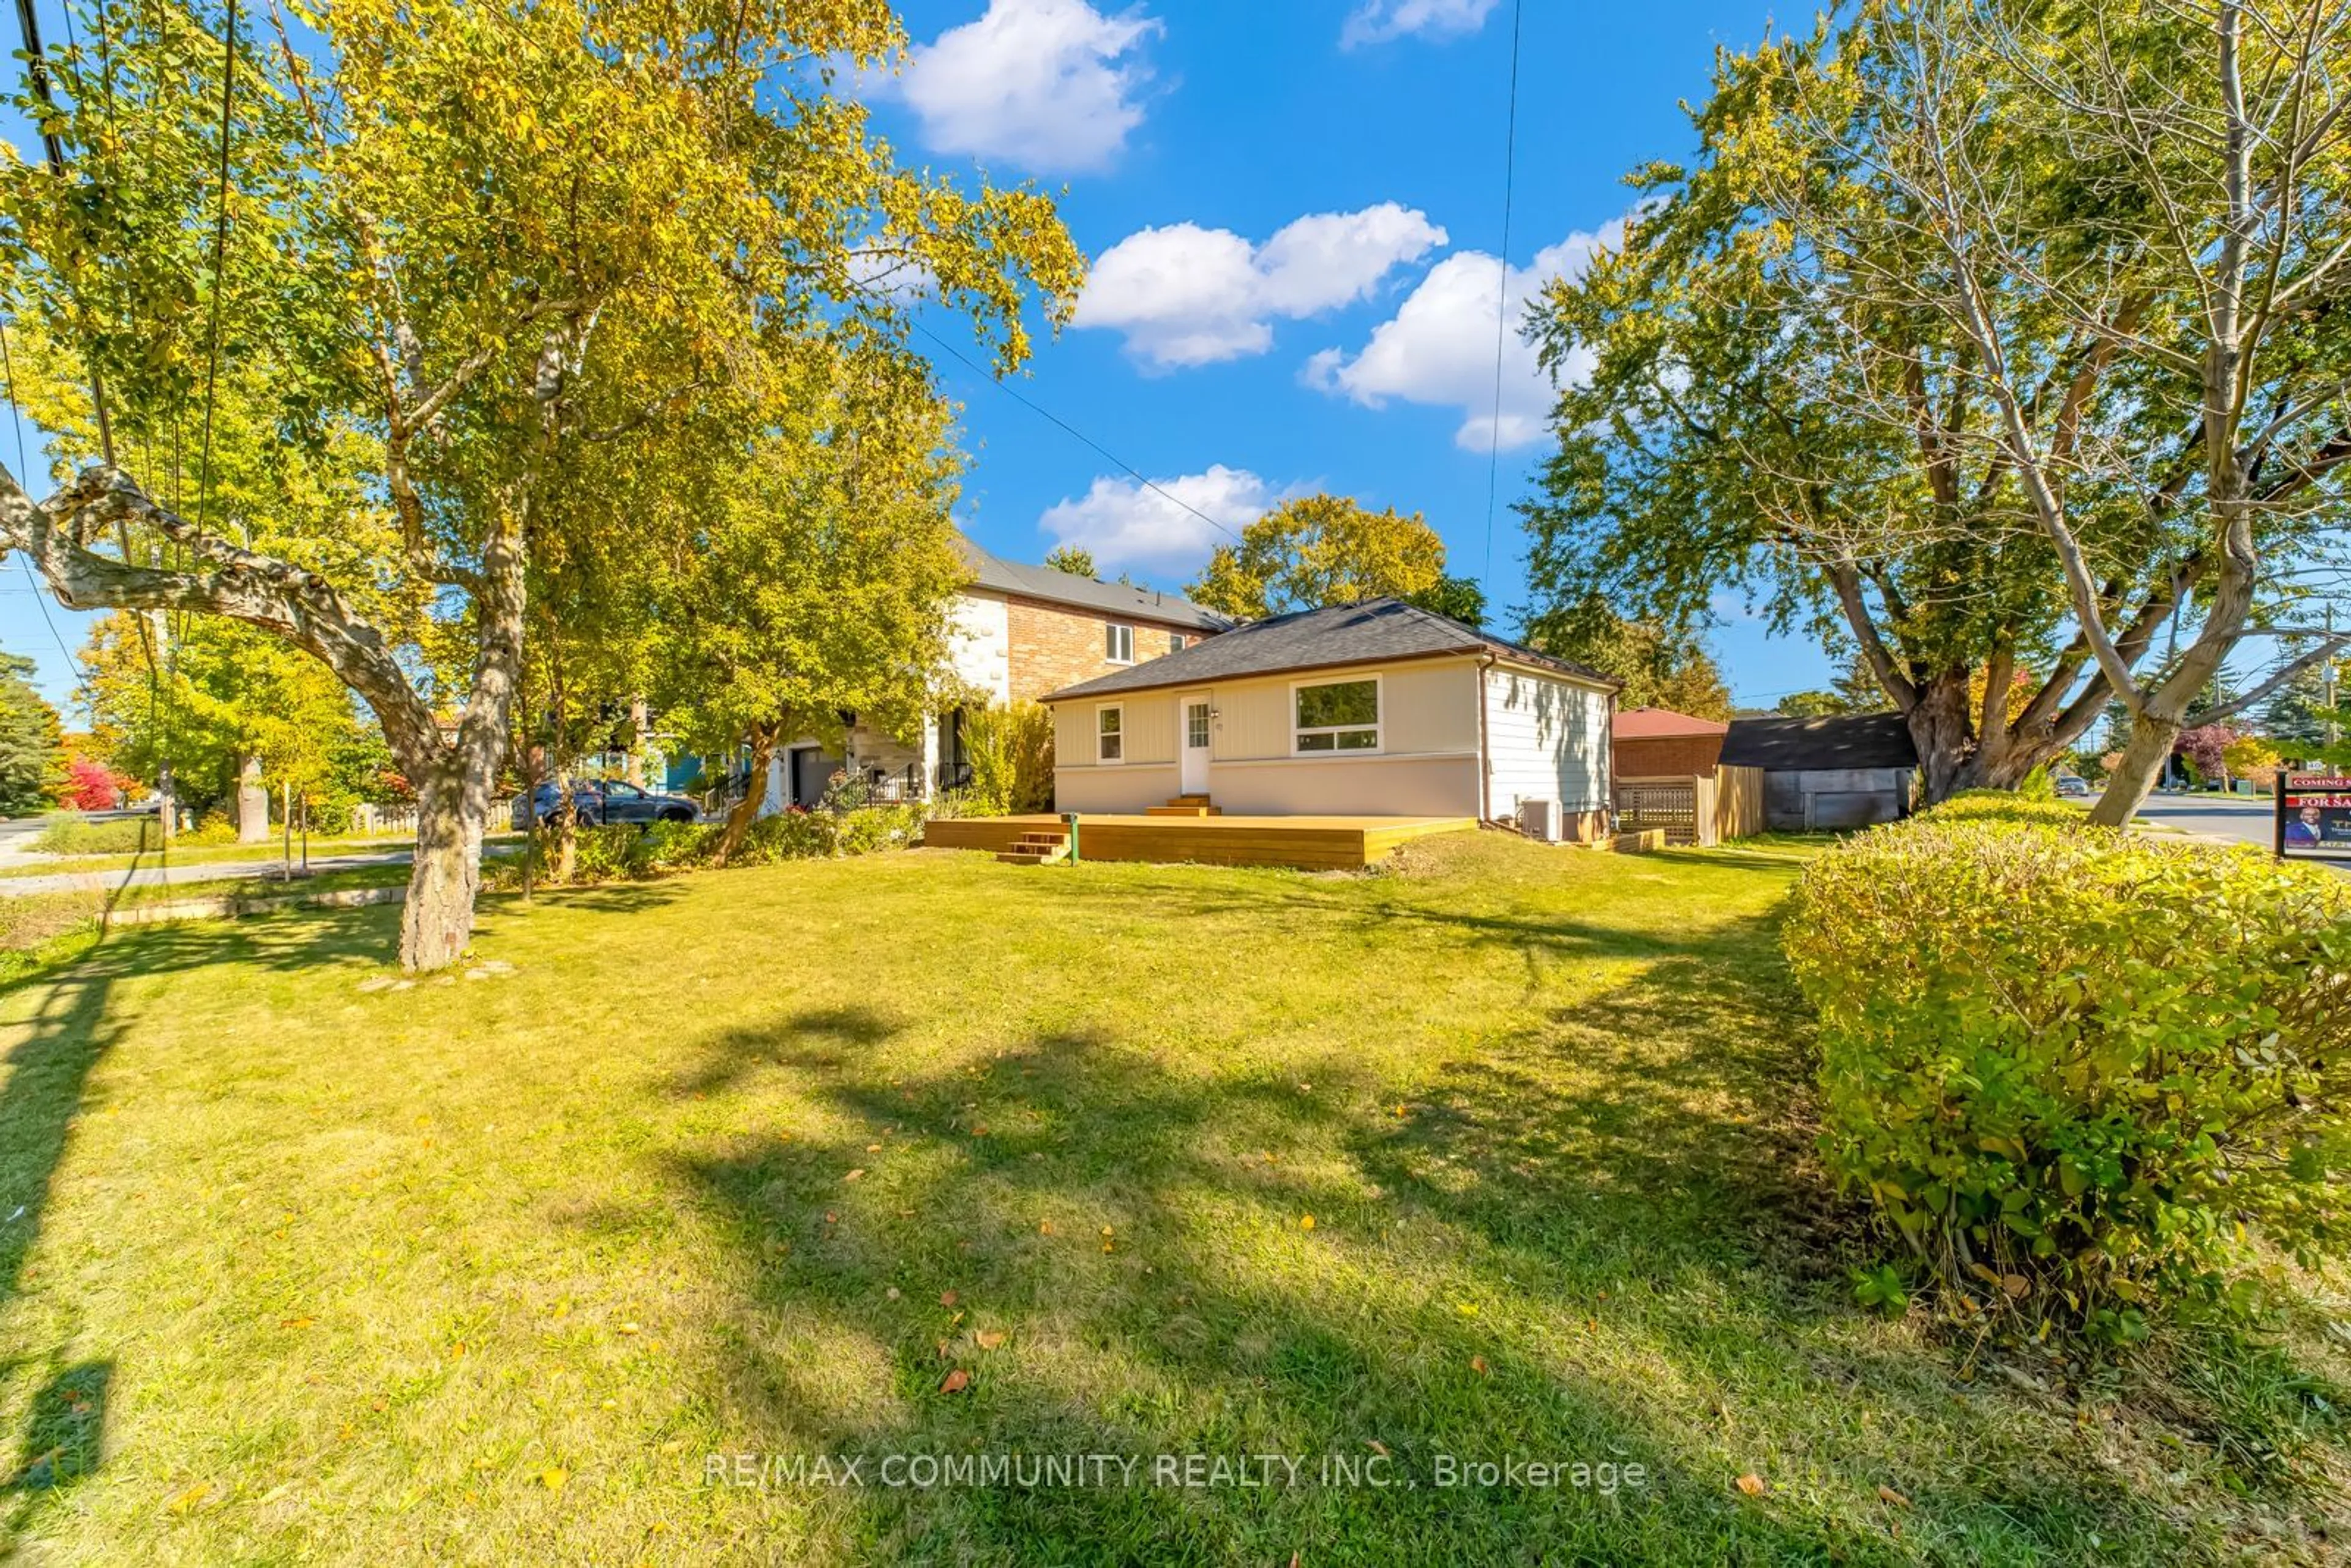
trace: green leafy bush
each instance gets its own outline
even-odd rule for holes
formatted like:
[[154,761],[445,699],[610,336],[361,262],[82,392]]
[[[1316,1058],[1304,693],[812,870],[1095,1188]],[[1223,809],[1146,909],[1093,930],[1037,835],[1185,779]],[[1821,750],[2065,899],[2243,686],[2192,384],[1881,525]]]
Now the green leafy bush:
[[919,836],[925,819],[921,807],[912,804],[884,804],[849,813],[839,819],[837,830],[837,852],[846,855],[859,855],[907,845]]
[[737,865],[770,863],[786,860],[830,856],[835,849],[838,819],[830,813],[789,810],[756,821],[746,832],[745,841],[729,863]]
[[161,848],[161,823],[150,816],[94,821],[73,816],[58,816],[37,835],[30,848],[38,852],[60,854],[131,854]]
[[653,824],[642,834],[639,859],[645,871],[658,873],[686,870],[710,864],[724,827],[720,824],[664,821]]
[[2033,1298],[2039,1310],[2118,1340],[2144,1333],[2149,1307],[2169,1290],[2219,1296],[2256,1236],[2306,1261],[2342,1249],[2349,1231],[2337,1180],[2351,1145],[2351,886],[2315,868],[2281,866],[2254,850],[2224,851],[2089,827],[2080,811],[2057,802],[1976,795],[1851,840],[1808,867],[1784,932],[1797,981],[1820,1015],[1823,1155],[1838,1178],[1861,1191],[1941,1281],[1999,1300]]
[[1029,702],[1005,706],[965,710],[961,731],[972,774],[967,802],[993,806],[993,810],[970,810],[967,815],[1022,814],[1051,810],[1054,800],[1054,735],[1052,715],[1040,704]]

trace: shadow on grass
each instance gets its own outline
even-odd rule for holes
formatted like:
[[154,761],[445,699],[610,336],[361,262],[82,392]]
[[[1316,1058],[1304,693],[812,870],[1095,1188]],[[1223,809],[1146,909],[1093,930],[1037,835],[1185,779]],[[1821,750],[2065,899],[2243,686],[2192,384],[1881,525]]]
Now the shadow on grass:
[[[26,1270],[93,1072],[110,1050],[136,1028],[139,1015],[120,1003],[117,991],[127,982],[198,969],[284,969],[370,962],[396,931],[397,913],[370,910],[341,915],[165,925],[117,929],[16,977],[0,998],[29,996],[36,980],[41,988],[20,1040],[7,1051],[5,1084],[0,1084],[0,1329],[9,1329],[27,1305]],[[107,1400],[116,1370],[111,1359],[78,1354],[69,1330],[63,1342],[0,1359],[0,1395],[29,1377],[41,1378],[14,1462],[0,1476],[0,1495],[17,1498],[3,1521],[9,1532],[22,1531],[41,1508],[56,1502],[104,1462]],[[60,1315],[69,1323],[75,1315],[68,1302]]]
[[[849,1129],[831,1140],[719,1144],[678,1151],[674,1168],[742,1259],[750,1298],[718,1345],[733,1369],[719,1398],[754,1451],[885,1456],[1141,1454],[1143,1483],[868,1488],[805,1494],[857,1557],[951,1562],[1447,1562],[2072,1559],[2111,1549],[2160,1557],[2177,1544],[2167,1500],[2056,1445],[1994,1441],[2016,1412],[1970,1401],[1935,1366],[1875,1348],[1844,1279],[1849,1222],[1813,1171],[1800,1028],[1783,983],[1761,962],[1771,923],[1756,919],[1699,939],[1640,944],[1663,955],[1636,978],[1444,1071],[1437,1088],[1399,1107],[1371,1080],[1291,1086],[1261,1076],[1206,1079],[1170,1068],[1146,1040],[1046,1033],[984,1061],[902,1061],[899,1021],[880,1009],[825,1009],[714,1036],[702,1066],[666,1091],[716,1089],[780,1069]],[[1855,1405],[1844,1463],[1898,1465],[1899,1443],[1866,1432],[1876,1422],[1938,1445],[1999,1454],[1928,1512],[1898,1517],[1851,1474],[1759,1508],[1740,1495],[1708,1423],[1672,1405],[1711,1399],[1828,1412]],[[1643,1466],[1640,1489],[1440,1488],[1444,1456]],[[1304,1456],[1300,1485],[1222,1489],[1147,1485],[1156,1454]],[[1315,1484],[1322,1455],[1359,1466],[1375,1454],[1391,1486]],[[1457,919],[1478,939],[1533,940],[1519,922]],[[1569,924],[1545,940],[1596,943]]]

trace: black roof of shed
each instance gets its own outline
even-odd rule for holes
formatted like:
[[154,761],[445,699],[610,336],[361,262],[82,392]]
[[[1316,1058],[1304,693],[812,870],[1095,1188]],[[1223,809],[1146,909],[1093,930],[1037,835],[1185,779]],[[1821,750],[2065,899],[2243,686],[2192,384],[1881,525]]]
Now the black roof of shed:
[[1808,718],[1781,717],[1731,720],[1719,756],[1720,765],[1751,767],[1778,771],[1858,768],[1916,768],[1919,762],[1905,717],[1896,713]]

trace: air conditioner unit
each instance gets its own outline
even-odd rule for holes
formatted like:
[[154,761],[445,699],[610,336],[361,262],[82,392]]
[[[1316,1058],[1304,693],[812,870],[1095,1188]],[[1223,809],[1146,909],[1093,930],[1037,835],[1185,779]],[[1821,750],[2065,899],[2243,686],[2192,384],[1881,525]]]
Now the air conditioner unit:
[[1549,800],[1523,799],[1519,802],[1519,821],[1522,835],[1545,842],[1560,841],[1561,816],[1557,802]]

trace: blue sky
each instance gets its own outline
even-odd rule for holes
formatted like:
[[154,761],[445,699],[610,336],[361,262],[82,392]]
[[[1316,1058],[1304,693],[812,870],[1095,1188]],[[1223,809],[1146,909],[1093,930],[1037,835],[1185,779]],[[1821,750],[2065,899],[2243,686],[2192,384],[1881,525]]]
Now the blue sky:
[[[1199,511],[1234,530],[1283,496],[1324,489],[1425,515],[1447,540],[1453,570],[1486,580],[1497,624],[1510,628],[1525,598],[1521,535],[1510,509],[1542,453],[1546,394],[1530,351],[1512,339],[1505,354],[1499,490],[1489,549],[1488,498],[1512,0],[1150,0],[1126,8],[1081,0],[906,0],[911,64],[876,89],[882,127],[909,157],[933,167],[1065,186],[1063,216],[1095,267],[1075,326],[1040,346],[1019,391]],[[1646,160],[1685,156],[1693,140],[1679,100],[1702,97],[1714,47],[1753,43],[1768,22],[1763,5],[1660,0],[1627,8],[1526,0],[1520,20],[1516,174],[1508,250],[1510,299],[1580,257],[1625,209],[1622,173]],[[1105,570],[1179,588],[1222,535],[961,364],[939,357],[972,451],[962,522],[998,554],[1033,561],[1061,538],[1089,545]],[[1737,696],[1758,705],[1830,678],[1829,663],[1811,643],[1770,639],[1733,607],[1713,641]],[[72,679],[16,561],[0,580],[0,645],[39,660],[44,686],[62,701]],[[78,647],[82,618],[50,608],[66,642]]]

